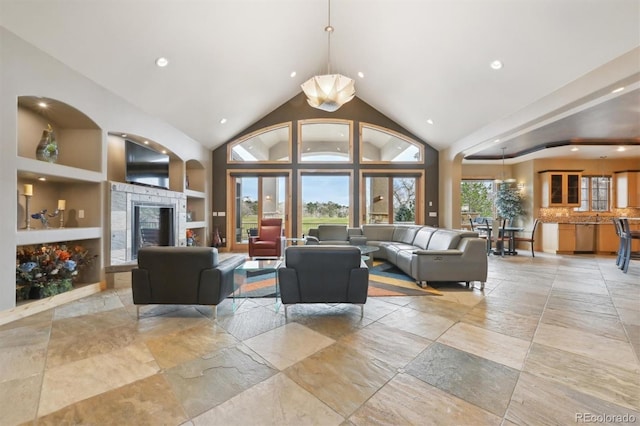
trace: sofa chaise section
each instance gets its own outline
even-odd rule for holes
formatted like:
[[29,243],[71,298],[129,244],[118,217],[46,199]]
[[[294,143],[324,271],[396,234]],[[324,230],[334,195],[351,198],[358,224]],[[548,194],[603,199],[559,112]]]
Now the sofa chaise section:
[[379,247],[379,251],[373,252],[373,256],[378,259],[383,259],[393,264],[415,280],[419,285],[424,286],[429,282],[445,281],[464,282],[468,285],[473,281],[480,281],[482,290],[486,281],[488,265],[486,255],[486,243],[474,232],[437,228],[427,226],[405,225],[382,225],[373,224],[362,226],[363,236],[366,240],[366,244]]

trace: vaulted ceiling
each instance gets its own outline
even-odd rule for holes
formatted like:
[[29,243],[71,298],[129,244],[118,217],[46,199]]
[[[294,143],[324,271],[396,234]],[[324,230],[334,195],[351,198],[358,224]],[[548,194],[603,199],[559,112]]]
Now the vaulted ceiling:
[[[357,96],[436,148],[479,158],[500,155],[504,146],[509,157],[535,151],[533,147],[560,142],[567,144],[598,140],[598,150],[605,144],[624,144],[629,147],[624,156],[640,154],[640,0],[332,0],[331,24],[336,28],[331,40],[331,70],[355,78]],[[300,92],[300,84],[312,76],[326,73],[328,60],[327,38],[328,0],[134,0],[0,0],[0,25],[143,110],[171,124],[207,147],[214,149]],[[158,57],[167,57],[169,65],[160,69],[154,63]],[[489,64],[495,60],[503,61],[503,69],[493,70]],[[588,154],[592,144],[586,143],[583,155],[597,157],[600,153]],[[617,87],[626,87],[621,92],[611,93]]]

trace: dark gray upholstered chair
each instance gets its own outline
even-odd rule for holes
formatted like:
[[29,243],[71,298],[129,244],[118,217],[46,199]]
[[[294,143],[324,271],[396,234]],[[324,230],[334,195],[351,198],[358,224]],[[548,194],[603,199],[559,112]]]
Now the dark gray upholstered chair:
[[363,307],[367,299],[369,272],[367,267],[361,257],[360,250],[353,246],[338,246],[307,245],[287,247],[285,253],[286,265],[278,270],[279,283],[282,303],[285,307],[285,319],[287,315],[288,305],[300,303],[345,303],[360,304],[362,317],[363,313]]
[[[217,305],[233,292],[234,286],[234,269],[245,261],[245,255],[237,255],[219,262],[217,249],[210,247],[179,247],[156,246],[141,248],[138,253],[138,268],[132,270],[132,285],[133,301],[135,305],[156,304],[212,305],[215,318],[217,311]],[[139,305],[137,312],[139,318]]]

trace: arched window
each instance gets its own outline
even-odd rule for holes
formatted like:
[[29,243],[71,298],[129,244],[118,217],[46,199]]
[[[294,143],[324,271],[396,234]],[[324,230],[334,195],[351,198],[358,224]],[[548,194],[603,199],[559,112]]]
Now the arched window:
[[274,163],[291,162],[291,144],[292,124],[289,122],[258,130],[228,145],[228,163],[244,163],[248,162],[263,163]]
[[368,124],[360,124],[360,150],[361,162],[366,163],[422,163],[424,158],[423,146],[419,143],[412,140],[404,136],[387,129]]

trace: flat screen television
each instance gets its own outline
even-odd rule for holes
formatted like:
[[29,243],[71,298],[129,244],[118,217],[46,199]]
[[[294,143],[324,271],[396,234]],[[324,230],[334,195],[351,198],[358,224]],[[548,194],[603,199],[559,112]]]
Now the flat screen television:
[[125,140],[125,154],[126,158],[125,167],[126,180],[128,183],[137,184],[169,189],[169,156],[156,151],[128,140]]

